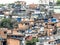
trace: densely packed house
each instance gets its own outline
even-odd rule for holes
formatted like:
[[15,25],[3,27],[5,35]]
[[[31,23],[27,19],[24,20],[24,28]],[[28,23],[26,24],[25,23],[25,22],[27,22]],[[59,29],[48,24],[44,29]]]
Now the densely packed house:
[[[25,1],[17,1],[17,2],[10,4],[9,4],[5,6],[3,7],[5,8],[0,8],[0,13],[1,11],[2,15],[0,15],[0,21],[2,21],[4,19],[11,19],[11,21],[13,24],[13,28],[1,27],[0,30],[0,45],[26,45],[26,41],[29,41],[33,39],[31,38],[38,38],[39,40],[39,42],[36,42],[36,45],[38,45],[42,44],[43,45],[48,42],[48,44],[52,44],[53,42],[53,45],[56,44],[55,41],[56,40],[57,42],[57,39],[53,38],[57,36],[54,36],[60,33],[60,13],[57,13],[56,10],[58,10],[60,7],[56,6],[58,7],[52,5],[55,5],[51,2],[48,3],[50,4],[33,4],[35,3],[28,5],[27,6]],[[59,36],[58,39],[60,39]]]

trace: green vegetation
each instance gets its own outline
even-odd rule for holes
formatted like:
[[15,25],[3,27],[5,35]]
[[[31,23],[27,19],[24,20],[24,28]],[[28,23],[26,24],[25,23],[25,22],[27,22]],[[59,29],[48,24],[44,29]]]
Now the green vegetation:
[[5,4],[0,4],[0,7],[5,6]]
[[39,38],[32,38],[32,40],[30,41],[26,41],[26,45],[36,45],[36,42],[40,41],[37,39]]
[[60,5],[60,0],[57,0],[57,3],[55,4]]
[[12,24],[11,19],[8,18],[8,19],[5,18],[1,20],[3,21],[0,22],[0,28],[13,28],[13,22]]

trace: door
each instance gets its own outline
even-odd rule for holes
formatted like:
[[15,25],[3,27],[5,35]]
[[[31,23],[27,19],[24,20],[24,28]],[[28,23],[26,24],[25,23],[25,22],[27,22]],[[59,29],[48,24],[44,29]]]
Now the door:
[[3,45],[7,45],[7,42],[5,41],[3,41]]

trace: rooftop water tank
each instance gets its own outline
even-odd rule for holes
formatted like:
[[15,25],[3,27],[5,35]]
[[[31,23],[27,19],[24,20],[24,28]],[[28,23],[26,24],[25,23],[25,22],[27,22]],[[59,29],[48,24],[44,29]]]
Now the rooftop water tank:
[[48,22],[48,19],[44,19],[44,22]]
[[52,18],[51,21],[52,22],[56,23],[57,21],[57,19],[56,18]]
[[20,22],[21,22],[21,18],[17,18],[17,21]]

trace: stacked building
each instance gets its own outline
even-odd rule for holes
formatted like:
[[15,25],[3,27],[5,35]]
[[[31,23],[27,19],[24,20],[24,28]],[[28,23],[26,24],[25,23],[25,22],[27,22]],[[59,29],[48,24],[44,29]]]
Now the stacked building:
[[4,28],[0,28],[0,45],[26,45],[26,41],[29,40],[31,40],[33,36],[33,38],[38,38],[39,39],[39,43],[38,41],[36,45],[38,44],[39,45],[43,44],[41,45],[43,45],[47,43],[48,41],[49,45],[51,41],[53,44],[54,45],[55,40],[60,39],[59,37],[57,38],[53,38],[56,37],[60,32],[59,33],[60,29],[60,16],[59,18],[60,14],[55,12],[56,7],[55,7],[53,2],[49,2],[49,4],[33,4],[35,3],[28,5],[27,6],[25,1],[17,1],[17,2],[7,5],[5,5],[7,6],[3,8],[5,9],[0,11],[4,14],[1,16],[0,15],[1,19],[1,20],[5,18],[9,19],[7,18],[9,18],[13,21],[17,21],[15,22],[19,25],[18,26],[13,28],[13,29]]

